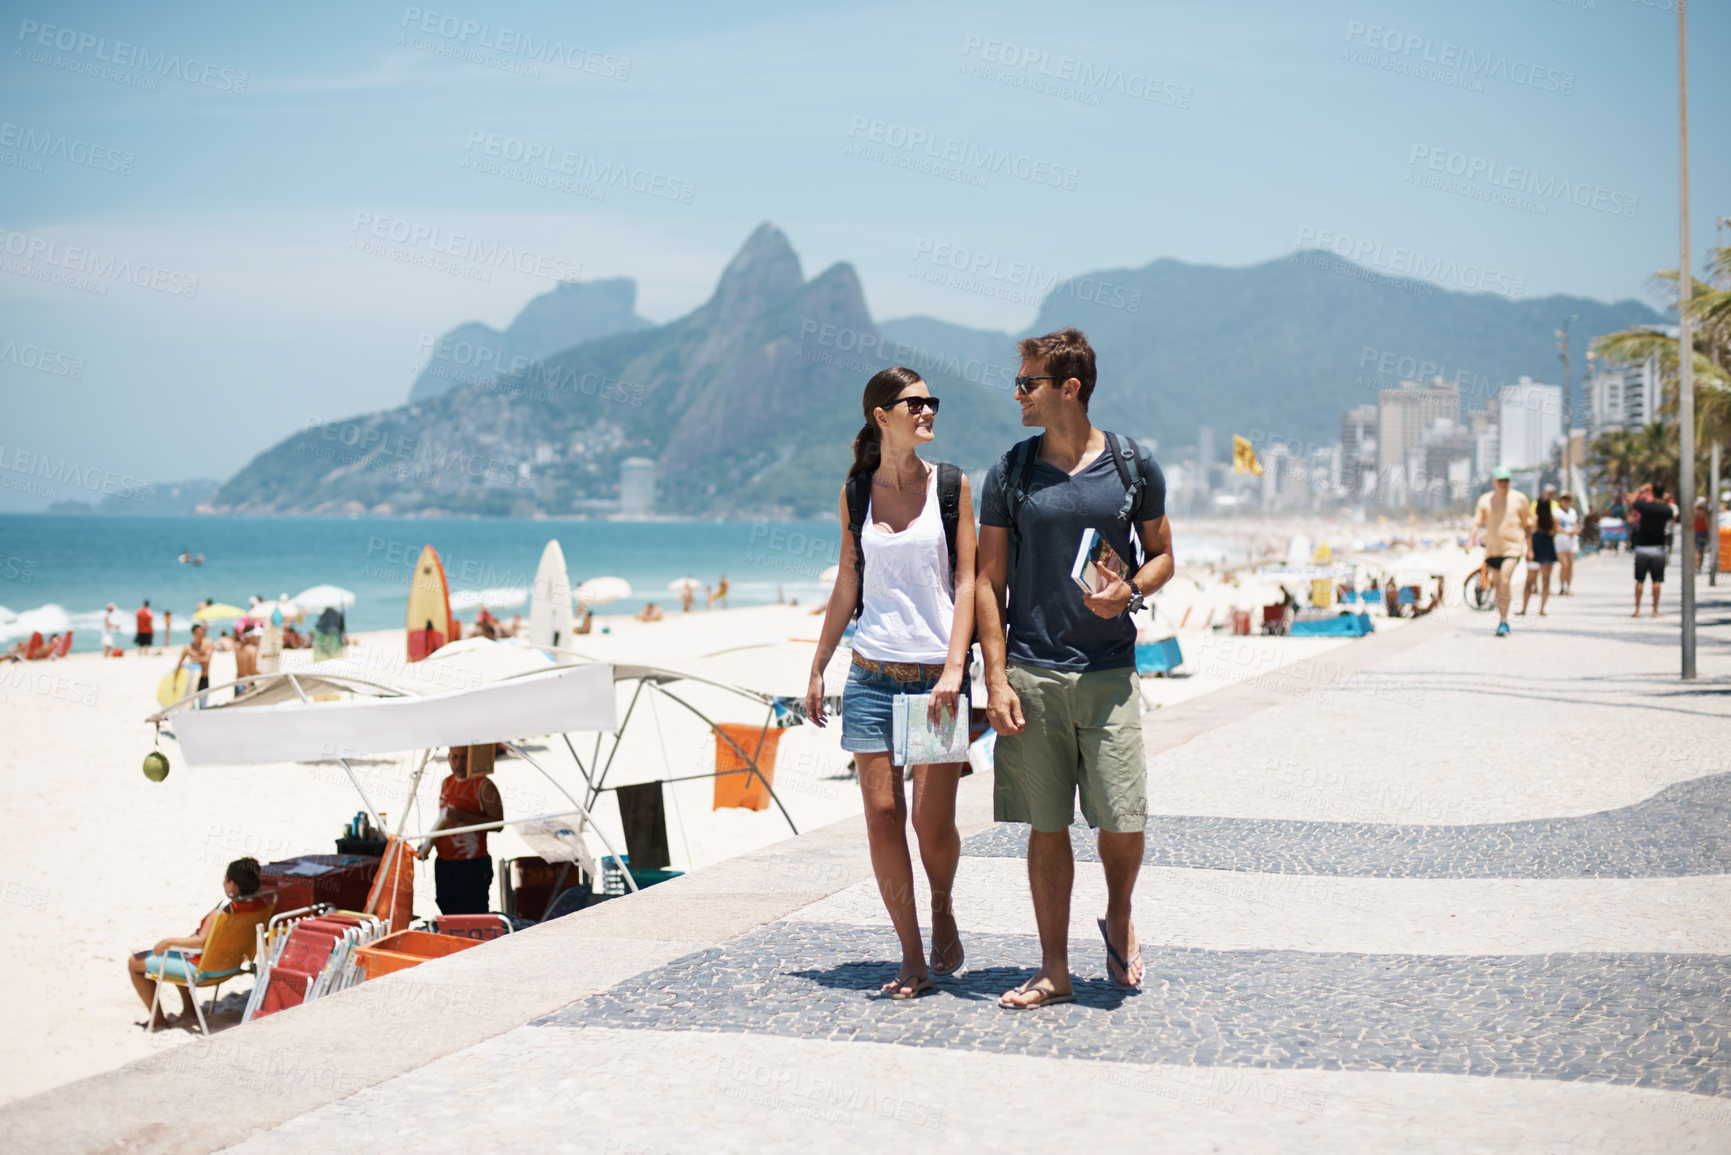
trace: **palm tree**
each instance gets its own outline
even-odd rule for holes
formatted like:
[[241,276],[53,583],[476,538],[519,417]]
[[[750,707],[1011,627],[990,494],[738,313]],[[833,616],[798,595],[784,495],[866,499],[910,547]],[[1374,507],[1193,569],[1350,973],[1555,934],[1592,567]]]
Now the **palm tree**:
[[[1691,277],[1691,296],[1682,305],[1692,319],[1692,363],[1695,389],[1696,441],[1699,446],[1731,440],[1731,290],[1721,289]],[[1651,326],[1640,326],[1594,339],[1591,348],[1594,355],[1612,363],[1635,365],[1655,359],[1668,398],[1660,412],[1676,414],[1680,364],[1679,339]],[[1715,249],[1709,276],[1731,282],[1731,245]],[[1675,285],[1679,279],[1677,270],[1663,270],[1655,276],[1660,283]],[[1671,470],[1674,477],[1676,455],[1673,451]]]
[[1636,436],[1627,430],[1613,429],[1600,434],[1588,447],[1588,463],[1594,477],[1616,491],[1626,490],[1639,470]]

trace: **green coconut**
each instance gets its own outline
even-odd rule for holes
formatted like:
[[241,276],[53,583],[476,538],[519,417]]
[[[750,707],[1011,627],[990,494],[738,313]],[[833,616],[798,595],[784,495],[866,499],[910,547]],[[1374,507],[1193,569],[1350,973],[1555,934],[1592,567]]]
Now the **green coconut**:
[[143,759],[143,773],[150,780],[154,782],[163,782],[169,774],[170,766],[169,761],[164,754],[154,749]]

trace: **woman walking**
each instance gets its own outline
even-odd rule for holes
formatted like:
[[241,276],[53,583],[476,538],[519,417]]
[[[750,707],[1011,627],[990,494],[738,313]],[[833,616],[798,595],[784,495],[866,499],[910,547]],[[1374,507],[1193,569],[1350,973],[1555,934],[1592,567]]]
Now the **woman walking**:
[[1555,544],[1559,567],[1559,596],[1572,596],[1573,564],[1579,550],[1581,515],[1573,506],[1572,494],[1566,492],[1560,495],[1554,514],[1557,526]]
[[935,723],[943,710],[954,716],[968,666],[973,629],[975,536],[972,500],[965,480],[954,467],[926,463],[916,451],[932,440],[939,401],[912,369],[897,367],[880,371],[866,384],[862,406],[866,422],[854,443],[855,458],[841,496],[842,545],[838,572],[811,672],[805,710],[815,725],[825,726],[823,674],[851,617],[859,617],[842,704],[842,747],[854,754],[862,793],[873,872],[903,951],[899,972],[881,991],[894,999],[912,999],[932,988],[932,977],[959,972],[965,958],[950,900],[961,847],[954,817],[957,783],[965,763],[913,765],[912,821],[932,898],[932,951],[927,964],[914,898],[912,863],[905,829],[910,809],[903,787],[903,767],[893,764],[892,713],[895,695],[931,693],[930,715]]
[[1536,528],[1531,538],[1531,546],[1520,614],[1524,616],[1535,588],[1542,582],[1539,616],[1545,616],[1551,589],[1552,570],[1557,562],[1556,536],[1558,529],[1556,514],[1555,487],[1547,485],[1535,507]]

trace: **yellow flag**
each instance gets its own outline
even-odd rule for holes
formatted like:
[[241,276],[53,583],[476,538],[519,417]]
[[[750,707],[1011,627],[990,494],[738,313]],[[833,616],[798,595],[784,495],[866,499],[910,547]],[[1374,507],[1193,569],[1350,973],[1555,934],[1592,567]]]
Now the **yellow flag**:
[[1264,471],[1249,440],[1239,435],[1234,435],[1233,442],[1234,472],[1262,475]]

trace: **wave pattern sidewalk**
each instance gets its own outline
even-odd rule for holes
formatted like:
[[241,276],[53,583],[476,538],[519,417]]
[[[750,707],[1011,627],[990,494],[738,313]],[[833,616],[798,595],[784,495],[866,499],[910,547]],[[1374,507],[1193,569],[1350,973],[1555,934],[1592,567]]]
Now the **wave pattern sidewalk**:
[[[507,998],[525,960],[595,974],[562,1002],[336,1094],[237,1138],[242,1152],[415,1144],[430,1149],[766,1153],[925,1147],[1008,1152],[1090,1147],[1174,1151],[1723,1151],[1731,1148],[1731,650],[1731,590],[1703,587],[1702,681],[1676,681],[1675,621],[1629,620],[1626,558],[1583,562],[1575,596],[1493,640],[1494,616],[1461,613],[1367,640],[1271,677],[1150,714],[1150,845],[1135,902],[1148,979],[1135,993],[1110,986],[1093,920],[1105,897],[1089,834],[1074,832],[1079,862],[1070,936],[1078,1003],[1016,1013],[999,1010],[995,997],[1030,974],[1039,954],[1023,871],[1024,834],[990,823],[990,781],[966,778],[959,803],[965,850],[955,899],[971,968],[917,1001],[891,1002],[875,994],[896,969],[897,945],[864,863],[861,824],[845,823],[420,970],[420,979]],[[394,990],[387,978],[322,1005],[326,1018]],[[171,1128],[156,1147],[206,1147]],[[333,1057],[380,1044],[331,1039]]]

